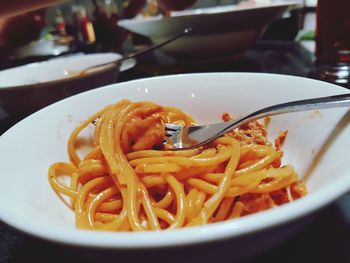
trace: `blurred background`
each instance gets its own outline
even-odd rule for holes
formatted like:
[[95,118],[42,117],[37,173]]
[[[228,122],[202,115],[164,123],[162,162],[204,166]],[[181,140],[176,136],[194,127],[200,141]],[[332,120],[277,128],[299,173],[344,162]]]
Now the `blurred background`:
[[[324,34],[321,42],[316,42],[316,13],[321,2],[325,6],[321,9],[327,11],[338,6],[341,13],[338,2],[350,3],[346,0],[337,0],[334,5],[325,0],[256,0],[72,0],[53,4],[48,7],[9,17],[0,17],[0,121],[6,123],[0,127],[2,132],[24,117],[52,103],[75,94],[109,84],[141,78],[172,74],[208,72],[257,72],[283,74],[317,78],[349,87],[350,65],[347,60],[349,49],[347,45],[350,41],[338,37],[350,28],[344,22],[344,28],[338,27],[339,21],[334,23],[332,29],[324,26],[325,32],[334,31],[334,35]],[[79,74],[85,68],[114,60],[145,49],[170,39],[188,27],[192,27],[192,32],[161,48],[138,57],[129,63],[109,65],[109,69],[102,68],[88,74]],[[316,56],[316,43],[322,43],[318,47],[318,56]],[[332,17],[327,17],[326,21],[332,21]],[[346,13],[338,17],[347,17]]]
[[[117,25],[118,20],[140,16],[146,17],[159,15],[164,13],[156,0],[138,0],[134,1],[122,0],[73,0],[54,6],[13,17],[0,19],[0,69],[3,69],[27,63],[78,52],[90,53],[99,52],[111,52],[125,53],[140,45],[149,43],[148,39],[139,35],[128,32]],[[315,15],[317,0],[302,0],[301,7],[287,12],[280,18],[271,23],[261,39],[267,40],[298,41],[313,53],[314,50],[314,37],[316,21]],[[193,1],[193,5],[187,9],[194,9],[206,7],[238,4],[243,1],[235,0],[201,0]]]

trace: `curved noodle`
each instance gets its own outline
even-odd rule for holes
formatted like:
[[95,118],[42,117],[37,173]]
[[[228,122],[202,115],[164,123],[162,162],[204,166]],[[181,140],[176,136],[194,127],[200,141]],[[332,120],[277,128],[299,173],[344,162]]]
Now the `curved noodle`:
[[[233,219],[277,206],[294,200],[306,194],[305,186],[299,179],[291,165],[281,166],[281,142],[275,147],[268,141],[265,124],[257,121],[233,131],[217,139],[207,146],[191,150],[173,151],[162,149],[165,133],[165,122],[187,125],[194,125],[193,119],[182,111],[172,107],[164,107],[148,102],[132,102],[124,99],[118,103],[106,107],[93,115],[83,122],[72,132],[67,145],[70,163],[58,162],[51,165],[48,174],[50,185],[75,212],[77,227],[82,229],[120,231],[139,231],[171,229],[199,225]],[[91,143],[90,151],[81,154],[78,142],[81,131],[89,127],[95,127],[90,139]],[[224,114],[225,121],[230,118],[229,114]]]

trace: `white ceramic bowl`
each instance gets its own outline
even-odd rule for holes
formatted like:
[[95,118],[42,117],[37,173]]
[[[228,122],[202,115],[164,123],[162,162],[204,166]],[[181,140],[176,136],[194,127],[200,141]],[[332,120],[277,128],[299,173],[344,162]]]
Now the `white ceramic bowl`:
[[161,48],[166,53],[174,57],[188,61],[203,60],[220,60],[240,54],[254,45],[260,38],[266,29],[270,22],[279,17],[287,10],[298,5],[301,1],[272,1],[272,3],[267,3],[260,5],[248,5],[240,7],[236,5],[223,6],[174,12],[171,17],[156,16],[158,17],[139,17],[119,21],[118,25],[132,32],[148,37],[155,43],[159,43],[181,32],[186,28],[193,28],[191,33]]
[[126,70],[135,65],[135,60],[127,60],[126,64],[102,67],[87,73],[82,76],[74,76],[68,72],[78,72],[90,66],[96,65],[113,61],[123,57],[119,54],[115,53],[98,53],[96,54],[80,54],[57,58],[42,62],[33,63],[0,71],[0,107],[9,113],[16,116],[25,116],[41,108],[66,97],[91,89],[116,82],[120,70]]
[[162,232],[122,233],[96,232],[75,229],[74,213],[61,202],[49,185],[47,178],[47,169],[55,161],[68,161],[66,146],[67,139],[72,130],[79,122],[106,105],[127,98],[135,101],[146,100],[166,105],[176,106],[193,115],[199,123],[217,122],[223,112],[230,112],[236,115],[246,114],[262,107],[291,100],[346,93],[346,89],[327,83],[298,77],[268,74],[242,73],[210,73],[166,76],[132,81],[108,86],[90,91],[62,100],[35,113],[14,126],[0,137],[0,158],[1,162],[0,185],[0,219],[17,229],[38,237],[70,246],[77,246],[97,251],[109,251],[124,253],[131,253],[131,257],[139,255],[140,251],[152,251],[153,255],[160,255],[164,248],[175,248],[173,254],[174,258],[184,255],[189,259],[188,253],[194,253],[194,257],[208,253],[214,253],[211,257],[233,256],[237,259],[251,255],[258,251],[272,246],[292,233],[306,217],[334,200],[350,189],[349,151],[350,145],[350,116],[347,108],[342,108],[308,112],[292,113],[273,117],[269,128],[271,136],[275,137],[280,130],[288,130],[289,134],[285,143],[283,163],[289,163],[294,166],[300,177],[308,176],[307,185],[310,193],[306,197],[274,209],[230,221],[197,227]]

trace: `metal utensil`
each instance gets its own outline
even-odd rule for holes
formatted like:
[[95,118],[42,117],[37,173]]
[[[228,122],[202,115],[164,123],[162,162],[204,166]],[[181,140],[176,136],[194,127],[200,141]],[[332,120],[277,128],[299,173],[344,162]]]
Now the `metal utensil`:
[[230,131],[249,122],[265,117],[270,116],[293,112],[313,110],[314,109],[321,109],[339,107],[350,106],[350,93],[346,94],[309,99],[288,102],[267,107],[254,112],[246,116],[226,122],[212,124],[201,126],[182,126],[170,124],[166,124],[165,129],[166,131],[167,143],[173,146],[173,150],[181,150],[195,148],[206,144],[212,141]]
[[72,71],[68,70],[69,74],[74,75],[81,75],[85,74],[89,71],[102,67],[109,65],[118,64],[122,63],[122,62],[132,58],[138,57],[144,54],[152,51],[170,43],[185,35],[190,33],[193,30],[190,28],[186,28],[185,30],[180,33],[166,40],[161,43],[153,45],[152,46],[129,55],[123,57],[114,61],[112,61],[105,63],[88,67],[83,70],[79,71]]

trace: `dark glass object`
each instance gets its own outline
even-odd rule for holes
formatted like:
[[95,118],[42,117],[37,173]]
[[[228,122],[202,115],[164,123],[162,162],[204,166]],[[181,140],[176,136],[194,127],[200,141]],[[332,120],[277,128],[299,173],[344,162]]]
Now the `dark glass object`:
[[350,0],[318,0],[317,11],[316,45],[316,52],[315,69],[310,73],[310,77],[319,79],[341,85],[350,88]]

